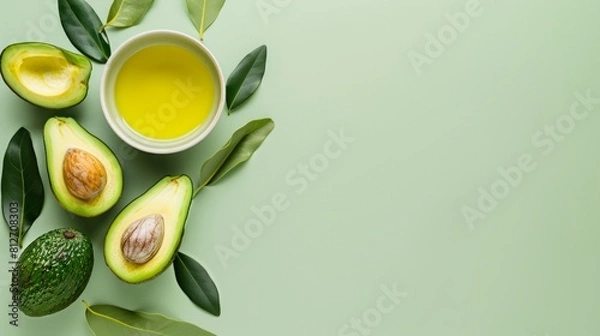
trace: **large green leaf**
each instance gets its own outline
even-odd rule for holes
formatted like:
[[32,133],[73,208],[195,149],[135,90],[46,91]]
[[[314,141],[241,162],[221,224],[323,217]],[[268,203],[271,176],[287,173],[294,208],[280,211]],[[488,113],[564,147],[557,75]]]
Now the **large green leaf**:
[[103,24],[98,16],[91,6],[84,0],[58,0],[59,13],[61,24],[68,38],[75,47],[81,52],[93,60],[101,63],[105,63],[111,55],[111,51],[109,41],[106,32],[102,31]]
[[170,318],[160,314],[131,311],[119,307],[108,305],[100,305],[88,306],[86,303],[86,319],[91,330],[97,336],[144,336],[148,335],[177,336],[215,336],[214,334],[192,324]]
[[203,40],[205,31],[214,23],[220,12],[226,0],[186,0],[186,5],[189,16],[199,33],[200,39]]
[[194,196],[196,196],[201,189],[207,185],[216,183],[224,176],[237,166],[251,158],[254,153],[261,145],[274,128],[275,125],[272,119],[268,118],[251,121],[236,131],[225,145],[203,164],[198,187],[195,191]]
[[106,24],[101,28],[104,29],[109,26],[118,27],[129,27],[138,24],[146,14],[153,4],[154,0],[114,0],[110,8]]
[[176,256],[173,264],[177,282],[181,289],[188,297],[193,302],[199,307],[213,315],[219,316],[221,312],[218,289],[208,273],[203,266],[190,257],[180,252]]
[[251,97],[261,84],[266,69],[267,53],[267,49],[266,45],[262,45],[244,57],[228,78],[226,86],[226,99],[229,112],[233,111]]
[[4,218],[11,232],[10,238],[11,242],[16,240],[19,246],[22,247],[23,238],[41,212],[44,204],[44,189],[39,171],[36,157],[29,131],[24,128],[20,128],[11,139],[5,152],[1,182],[2,204],[2,209]]

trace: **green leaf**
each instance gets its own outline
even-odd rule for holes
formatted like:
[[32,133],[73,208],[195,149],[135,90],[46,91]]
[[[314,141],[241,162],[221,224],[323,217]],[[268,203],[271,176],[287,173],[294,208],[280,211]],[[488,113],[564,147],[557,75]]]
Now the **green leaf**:
[[138,24],[146,14],[153,4],[154,0],[114,0],[110,8],[106,24],[101,29],[103,30],[107,27],[111,26],[116,27],[129,27]]
[[129,336],[133,335],[144,336],[148,335],[177,336],[215,336],[214,334],[187,322],[176,320],[161,314],[131,311],[119,307],[108,305],[97,305],[89,306],[84,302],[86,306],[86,319],[88,324],[95,336]]
[[215,284],[206,270],[197,262],[192,258],[180,252],[179,251],[173,263],[177,282],[182,290],[194,304],[213,315],[220,316],[221,311],[218,290]]
[[220,12],[226,0],[186,0],[186,5],[189,16],[200,35],[200,39],[203,40],[205,31],[214,23]]
[[227,105],[230,112],[237,108],[252,96],[261,84],[266,69],[267,53],[267,45],[262,45],[244,57],[228,78],[226,86],[226,95]]
[[78,50],[91,59],[100,63],[106,63],[111,54],[110,44],[106,32],[102,30],[103,25],[99,17],[90,5],[84,0],[58,0],[59,13],[61,24],[68,38],[71,42]]
[[275,125],[272,119],[266,118],[252,121],[236,131],[225,145],[203,164],[200,176],[199,186],[194,193],[194,198],[202,188],[210,184],[214,184],[238,165],[248,160],[261,145],[274,128]]
[[17,237],[18,246],[22,248],[23,238],[41,212],[44,204],[44,189],[39,171],[36,157],[29,131],[24,128],[20,128],[11,139],[5,152],[1,182],[2,204],[3,216],[11,232],[10,238],[12,244],[15,233]]

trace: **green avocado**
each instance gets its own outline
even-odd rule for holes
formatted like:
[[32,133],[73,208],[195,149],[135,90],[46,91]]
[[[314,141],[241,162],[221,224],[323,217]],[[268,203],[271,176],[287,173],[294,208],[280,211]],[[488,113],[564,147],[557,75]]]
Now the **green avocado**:
[[179,248],[192,199],[193,187],[191,179],[185,175],[178,176],[166,176],[124,208],[116,217],[109,228],[105,238],[104,255],[106,264],[117,277],[128,283],[138,283],[149,280],[163,272],[172,262]]
[[35,105],[50,109],[61,109],[75,106],[84,100],[88,91],[88,84],[92,70],[92,63],[85,56],[71,52],[47,43],[30,42],[9,45],[5,48],[0,56],[0,72],[7,86],[23,99]]
[[117,203],[122,193],[123,185],[123,175],[121,166],[117,158],[107,145],[83,128],[73,118],[51,117],[44,126],[44,141],[48,174],[51,188],[56,199],[63,208],[70,212],[83,217],[92,217],[104,213]]
[[19,258],[16,269],[18,282],[19,308],[26,315],[36,317],[55,313],[67,307],[79,297],[87,285],[91,275],[94,263],[93,250],[92,244],[89,238],[77,230],[61,228],[46,233],[34,240],[23,252]]

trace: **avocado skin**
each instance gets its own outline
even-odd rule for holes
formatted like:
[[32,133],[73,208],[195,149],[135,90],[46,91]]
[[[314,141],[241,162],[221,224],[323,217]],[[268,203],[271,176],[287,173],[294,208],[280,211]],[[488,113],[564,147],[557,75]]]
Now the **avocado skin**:
[[84,290],[88,283],[91,275],[94,263],[93,248],[89,238],[77,230],[61,228],[53,230],[37,238],[24,250],[19,259],[17,265],[19,294],[19,308],[26,316],[39,317],[55,313],[64,309],[76,300]]

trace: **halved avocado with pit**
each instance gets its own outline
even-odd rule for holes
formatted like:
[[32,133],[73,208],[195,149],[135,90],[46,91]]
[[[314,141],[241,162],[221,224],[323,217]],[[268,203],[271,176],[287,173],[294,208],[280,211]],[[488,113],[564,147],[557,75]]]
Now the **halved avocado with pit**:
[[30,42],[9,45],[5,48],[0,56],[0,72],[5,82],[11,90],[23,99],[35,105],[50,109],[61,109],[75,106],[84,100],[88,91],[88,83],[91,75],[92,67],[91,61],[84,56],[63,49],[47,43]]
[[151,279],[162,273],[172,262],[179,248],[183,234],[192,199],[193,187],[191,179],[185,175],[167,176],[163,178],[124,208],[115,218],[109,228],[105,238],[104,249],[104,255],[106,264],[117,277],[128,283],[140,283]]
[[50,117],[44,125],[43,135],[49,181],[53,193],[57,201],[66,210],[81,217],[92,217],[97,216],[107,211],[117,203],[121,196],[123,188],[123,171],[117,157],[105,143],[76,122],[73,118],[63,117]]

